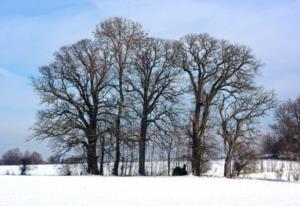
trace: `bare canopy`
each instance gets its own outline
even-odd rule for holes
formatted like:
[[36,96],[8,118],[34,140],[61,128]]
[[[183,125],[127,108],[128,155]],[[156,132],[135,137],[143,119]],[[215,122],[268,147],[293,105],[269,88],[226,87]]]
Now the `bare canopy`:
[[192,124],[192,165],[193,173],[198,176],[201,172],[201,160],[203,156],[204,149],[202,148],[203,142],[203,138],[205,134],[209,117],[210,117],[210,110],[218,94],[223,91],[229,91],[233,89],[239,90],[239,89],[253,80],[253,77],[261,64],[256,59],[249,48],[242,46],[230,43],[226,41],[214,38],[207,34],[191,34],[183,37],[175,44],[176,54],[176,63],[187,75],[190,81],[188,87],[194,98],[194,111],[191,118]]
[[40,76],[32,80],[34,88],[40,96],[43,104],[47,105],[47,108],[39,111],[38,115],[38,119],[34,127],[35,135],[38,139],[50,139],[59,149],[68,150],[73,147],[82,146],[86,153],[88,165],[88,172],[92,174],[98,174],[96,146],[98,137],[97,132],[97,122],[106,120],[101,118],[107,113],[108,102],[107,97],[109,90],[109,85],[111,61],[105,49],[97,46],[90,40],[82,40],[73,45],[63,47],[55,54],[55,58],[53,62],[47,66],[40,67]]

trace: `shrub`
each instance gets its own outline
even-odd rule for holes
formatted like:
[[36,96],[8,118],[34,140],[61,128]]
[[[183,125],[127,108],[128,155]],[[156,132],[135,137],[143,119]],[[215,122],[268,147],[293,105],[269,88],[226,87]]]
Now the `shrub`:
[[172,174],[174,176],[182,176],[187,175],[186,165],[184,163],[183,168],[179,167],[179,166],[174,168]]

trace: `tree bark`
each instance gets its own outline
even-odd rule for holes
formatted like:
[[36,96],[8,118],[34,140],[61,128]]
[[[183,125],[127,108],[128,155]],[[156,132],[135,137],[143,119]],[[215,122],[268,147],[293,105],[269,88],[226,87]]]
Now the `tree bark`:
[[145,162],[146,148],[146,144],[147,126],[147,121],[145,117],[143,117],[141,123],[141,128],[139,144],[139,175],[144,176],[145,176]]
[[104,144],[105,146],[104,138],[102,138],[101,141],[101,149],[100,164],[100,169],[99,174],[102,175],[104,174],[103,170],[104,162],[104,154],[105,156],[104,149]]
[[199,176],[200,176],[201,172],[201,167],[200,146],[200,142],[199,131],[200,125],[199,127],[200,122],[199,120],[201,104],[200,103],[199,97],[196,95],[196,102],[193,120],[192,125],[192,171],[194,175]]
[[85,131],[88,140],[87,151],[87,159],[88,167],[87,171],[89,174],[98,175],[99,175],[99,171],[97,161],[97,134],[96,123],[95,119],[97,118],[91,118],[90,127]]
[[[120,88],[119,89],[120,100],[119,105],[118,112],[116,120],[116,129],[115,133],[116,143],[115,151],[116,149],[114,165],[112,174],[116,176],[118,176],[118,173],[120,161],[120,147],[121,129],[121,117],[123,112],[124,102],[125,101],[124,99],[122,81],[122,77],[119,81]],[[119,74],[122,75],[122,74],[123,73]]]
[[170,175],[170,171],[171,165],[170,167],[171,161],[171,150],[169,150],[167,155],[168,169],[168,176]]
[[224,177],[231,178],[232,178],[232,153],[230,152],[229,151],[227,155],[226,155],[224,167]]
[[118,176],[119,165],[120,161],[120,140],[119,136],[121,135],[117,134],[116,137],[116,144],[115,151],[116,149],[114,165],[112,173],[113,175]]
[[94,141],[89,141],[89,144],[87,150],[87,157],[88,167],[87,171],[89,174],[98,175],[99,175],[99,172],[97,162],[96,146],[96,142]]

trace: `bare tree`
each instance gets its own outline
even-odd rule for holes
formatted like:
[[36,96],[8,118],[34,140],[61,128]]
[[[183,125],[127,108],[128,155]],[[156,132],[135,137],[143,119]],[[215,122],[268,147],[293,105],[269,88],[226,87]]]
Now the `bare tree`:
[[235,93],[230,93],[226,96],[227,95],[222,95],[219,108],[220,122],[220,133],[224,143],[224,148],[226,156],[225,160],[224,171],[224,177],[232,177],[232,160],[233,156],[237,154],[238,148],[245,144],[249,144],[254,141],[253,135],[255,137],[256,132],[255,128],[257,125],[259,118],[266,114],[267,111],[274,107],[274,96],[272,92],[265,92],[260,88],[256,88],[248,91],[241,92],[235,95]]
[[19,170],[20,168],[20,174],[23,175],[27,175],[28,171],[32,168],[29,167],[29,164],[31,164],[29,157],[23,156],[25,157],[21,158],[19,165],[20,164]]
[[16,149],[11,149],[6,152],[2,155],[2,161],[4,165],[16,165],[20,164],[20,162],[23,157],[23,155],[19,148],[14,148]]
[[133,21],[118,17],[114,17],[103,22],[98,26],[95,34],[97,41],[101,43],[101,44],[105,43],[113,61],[114,76],[116,79],[114,82],[114,87],[116,91],[117,95],[117,108],[113,133],[116,139],[115,150],[115,158],[113,171],[113,175],[118,175],[119,166],[120,158],[120,148],[122,132],[122,119],[124,122],[124,113],[126,90],[124,89],[125,85],[124,79],[124,75],[127,71],[129,67],[132,54],[143,37],[144,39],[144,33],[141,25]]
[[44,162],[41,154],[37,152],[32,152],[30,156],[30,160],[31,164],[43,164]]
[[278,140],[276,136],[273,133],[263,134],[260,144],[261,144],[261,152],[265,157],[272,158],[278,158],[278,156],[280,151],[279,150]]
[[90,40],[81,40],[75,44],[63,47],[56,53],[54,61],[49,65],[40,68],[40,77],[32,78],[33,87],[39,95],[41,99],[41,103],[45,104],[49,107],[39,111],[38,115],[38,119],[33,129],[35,130],[34,138],[39,140],[50,139],[59,148],[66,151],[78,146],[83,147],[87,154],[88,173],[95,174],[99,174],[99,170],[97,164],[97,157],[96,144],[98,139],[97,128],[98,121],[105,121],[103,115],[108,113],[109,102],[108,93],[110,89],[109,85],[110,75],[111,60],[105,48],[105,45],[95,46],[94,42]]
[[271,127],[272,130],[271,135],[276,141],[274,142],[272,147],[277,149],[280,157],[291,159],[295,159],[300,158],[300,97],[296,98],[298,99],[293,100],[289,100],[280,104],[276,109],[275,114],[275,123]]
[[133,110],[140,122],[139,145],[139,175],[145,175],[145,162],[147,135],[147,131],[150,124],[156,125],[159,129],[160,122],[165,122],[177,115],[174,111],[175,105],[177,98],[181,93],[177,88],[178,88],[176,84],[178,80],[178,70],[173,67],[171,62],[172,52],[171,44],[165,41],[152,38],[147,38],[139,47],[136,52],[133,64],[130,72],[130,76],[127,80],[129,84],[130,96],[132,105],[131,108]]
[[58,154],[56,154],[49,156],[47,159],[47,163],[50,164],[57,164],[61,163],[60,158],[62,157]]
[[261,64],[256,59],[249,48],[230,43],[226,41],[216,39],[207,34],[192,34],[184,36],[180,41],[175,43],[176,54],[176,63],[187,75],[190,81],[189,88],[194,98],[194,111],[191,118],[192,122],[192,132],[191,136],[192,140],[192,164],[193,174],[199,176],[201,173],[201,159],[203,155],[202,141],[205,134],[210,114],[210,110],[216,97],[221,91],[234,89],[238,89],[242,85],[248,84],[253,79],[249,77],[254,75]]

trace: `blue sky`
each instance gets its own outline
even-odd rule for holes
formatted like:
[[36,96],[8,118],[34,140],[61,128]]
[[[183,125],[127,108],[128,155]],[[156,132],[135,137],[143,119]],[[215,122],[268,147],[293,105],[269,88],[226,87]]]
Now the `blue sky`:
[[36,112],[39,107],[39,100],[32,90],[28,77],[37,75],[37,68],[51,61],[53,53],[63,45],[70,44],[82,38],[92,37],[92,32],[97,24],[108,17],[117,16],[127,17],[140,22],[152,35],[167,38],[178,38],[187,33],[207,32],[217,37],[250,46],[258,58],[262,60],[264,66],[258,78],[259,83],[269,89],[274,89],[279,100],[285,100],[300,95],[300,5],[300,1],[265,1],[261,0],[245,1],[232,0],[228,1],[173,0],[49,0],[2,0],[0,8],[0,114],[0,154],[9,148],[18,147],[23,149],[36,150],[47,156],[50,152],[45,143],[25,142],[24,140],[30,136],[30,128],[34,121]]

